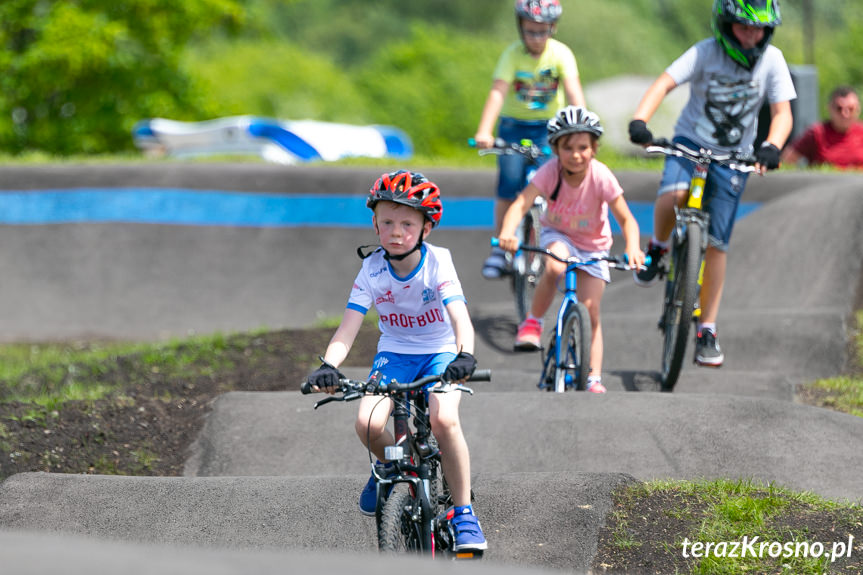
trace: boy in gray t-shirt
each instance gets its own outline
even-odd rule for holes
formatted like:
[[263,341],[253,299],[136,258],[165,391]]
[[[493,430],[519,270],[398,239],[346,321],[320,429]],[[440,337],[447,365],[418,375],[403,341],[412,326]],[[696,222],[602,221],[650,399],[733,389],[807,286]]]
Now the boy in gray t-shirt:
[[[771,121],[767,138],[755,153],[759,173],[779,167],[780,152],[792,130],[791,102],[796,94],[782,51],[769,44],[774,30],[781,22],[779,0],[714,0],[712,23],[714,37],[698,42],[667,68],[645,93],[629,126],[630,141],[640,145],[650,144],[654,138],[646,125],[669,91],[684,83],[690,83],[690,98],[676,124],[674,139],[697,149],[703,148],[718,152],[752,153],[757,131],[758,116],[765,98],[769,105]],[[705,259],[695,360],[700,366],[720,367],[724,359],[716,337],[716,322],[725,276],[728,247],[737,207],[748,175],[714,162],[710,167],[705,193],[705,209],[710,214],[709,243]],[[692,161],[667,156],[654,213],[654,235],[647,249],[652,264],[635,275],[636,283],[650,286],[656,279],[660,261],[668,249],[670,235],[675,221],[674,206],[685,202],[693,169]]]

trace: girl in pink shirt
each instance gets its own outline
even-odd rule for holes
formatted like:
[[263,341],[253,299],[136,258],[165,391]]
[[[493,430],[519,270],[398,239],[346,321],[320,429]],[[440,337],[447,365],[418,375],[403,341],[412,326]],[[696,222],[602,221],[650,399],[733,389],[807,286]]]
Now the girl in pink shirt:
[[[569,106],[559,111],[548,123],[549,142],[556,157],[541,167],[534,178],[506,212],[499,237],[500,247],[514,253],[519,247],[515,233],[519,223],[539,195],[547,200],[548,208],[542,219],[541,245],[562,258],[575,257],[582,260],[608,255],[612,242],[609,209],[621,227],[626,244],[625,253],[631,265],[640,267],[644,262],[644,255],[639,246],[639,227],[623,197],[623,190],[609,168],[595,158],[599,138],[603,132],[598,116],[582,107]],[[588,391],[601,394],[606,391],[601,382],[603,350],[600,316],[600,301],[610,276],[606,261],[579,268],[577,288],[580,301],[586,305],[591,318],[592,332]],[[523,351],[535,351],[541,348],[543,317],[553,302],[559,277],[565,272],[566,266],[547,257],[543,274],[536,288],[529,315],[519,327],[514,348]]]

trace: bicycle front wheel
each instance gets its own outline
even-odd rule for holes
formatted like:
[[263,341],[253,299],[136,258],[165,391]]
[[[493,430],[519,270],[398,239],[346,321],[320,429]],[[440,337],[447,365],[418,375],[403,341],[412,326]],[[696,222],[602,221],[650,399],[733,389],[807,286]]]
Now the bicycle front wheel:
[[[585,390],[590,366],[591,325],[589,313],[585,305],[580,302],[570,308],[564,319],[560,341],[561,351],[561,362],[556,365],[554,383],[554,392],[564,392],[568,386],[574,386],[576,390]],[[554,353],[553,346],[548,353]]]
[[663,354],[661,378],[661,391],[672,392],[679,377],[686,351],[693,314],[696,302],[698,279],[702,256],[701,248],[702,228],[694,223],[686,227],[685,237],[682,242],[674,248],[672,256],[673,276],[669,278],[666,289],[663,320],[664,331]]
[[[381,516],[381,522],[378,528],[378,541],[380,551],[390,553],[421,553],[431,548],[431,541],[426,541],[422,534],[421,521],[413,521],[414,509],[418,505],[411,491],[410,485],[406,483],[399,483],[394,486],[388,499],[384,504]],[[416,509],[417,514],[422,515],[420,510]]]
[[[514,256],[513,263],[512,286],[519,323],[523,322],[529,312],[532,301],[533,290],[543,270],[543,260],[541,255],[534,252],[528,252],[520,251]],[[532,207],[524,216],[519,226],[518,235],[519,242],[523,245],[538,245],[540,232],[539,213],[538,207]]]

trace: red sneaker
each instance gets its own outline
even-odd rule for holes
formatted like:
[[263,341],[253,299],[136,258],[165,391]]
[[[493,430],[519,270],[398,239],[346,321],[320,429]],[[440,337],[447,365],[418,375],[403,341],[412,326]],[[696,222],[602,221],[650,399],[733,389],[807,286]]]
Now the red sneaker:
[[527,318],[519,327],[514,345],[514,349],[518,351],[538,351],[541,347],[542,325],[536,318]]

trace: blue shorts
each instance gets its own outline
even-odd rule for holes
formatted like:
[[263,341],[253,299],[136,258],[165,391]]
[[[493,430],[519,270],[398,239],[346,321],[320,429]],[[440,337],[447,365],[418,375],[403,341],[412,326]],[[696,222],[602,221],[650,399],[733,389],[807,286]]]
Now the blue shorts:
[[[709,245],[727,252],[735,220],[738,205],[746,184],[749,174],[740,172],[723,165],[714,163],[710,165],[704,195],[704,210],[711,215],[708,232]],[[689,160],[667,155],[658,195],[676,191],[688,191],[695,164]],[[685,138],[678,137],[673,140],[698,150],[698,145]]]
[[404,354],[384,351],[376,353],[370,374],[377,371],[382,373],[386,381],[393,379],[400,383],[409,383],[428,375],[438,375],[444,373],[445,369],[456,357],[456,353],[445,352],[430,354]]
[[[526,186],[525,172],[528,162],[524,157],[518,154],[498,155],[498,164],[499,172],[498,177],[497,198],[513,201]],[[536,145],[542,147],[547,146],[548,142],[547,131],[547,121],[523,121],[508,117],[500,117],[497,136],[511,143],[519,142],[524,139],[529,139]],[[548,158],[539,160],[543,164]]]

